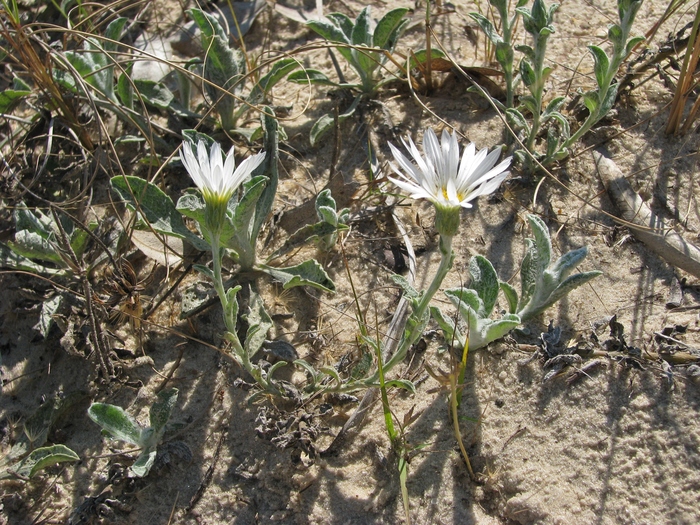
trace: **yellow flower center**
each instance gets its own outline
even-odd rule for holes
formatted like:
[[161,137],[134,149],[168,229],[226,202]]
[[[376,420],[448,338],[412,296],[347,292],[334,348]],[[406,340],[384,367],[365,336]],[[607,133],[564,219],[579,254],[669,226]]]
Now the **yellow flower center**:
[[[443,198],[447,201],[449,201],[448,193],[446,187],[442,187],[442,192]],[[466,196],[463,194],[458,192],[457,195],[457,199],[460,203]]]

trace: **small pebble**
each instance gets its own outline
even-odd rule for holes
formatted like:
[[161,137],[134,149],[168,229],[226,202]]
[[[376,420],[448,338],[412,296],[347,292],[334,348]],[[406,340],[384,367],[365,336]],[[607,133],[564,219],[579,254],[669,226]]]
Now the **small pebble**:
[[689,378],[695,383],[700,383],[700,366],[696,365],[690,365],[687,369],[686,371]]
[[262,347],[265,352],[276,361],[281,361],[292,362],[299,358],[298,354],[294,346],[288,342],[280,340],[271,341],[265,340]]

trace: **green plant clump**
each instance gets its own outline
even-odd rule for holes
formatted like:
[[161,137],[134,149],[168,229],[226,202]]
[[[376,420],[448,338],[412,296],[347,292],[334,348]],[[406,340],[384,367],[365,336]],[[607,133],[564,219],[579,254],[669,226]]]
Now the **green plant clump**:
[[131,469],[137,477],[146,477],[155,462],[158,446],[161,444],[166,427],[178,398],[178,390],[173,388],[159,393],[156,400],[150,408],[150,426],[144,427],[138,424],[120,407],[113,405],[101,403],[93,403],[88,410],[88,416],[101,427],[107,437],[135,445],[141,449],[139,454]]
[[[458,311],[466,327],[466,333],[459,329],[456,323],[444,315],[438,307],[431,307],[431,312],[445,334],[445,340],[453,342],[460,350],[466,346],[471,350],[483,347],[507,334],[522,323],[542,313],[573,290],[587,283],[602,273],[596,270],[571,275],[574,270],[585,258],[588,251],[586,247],[570,251],[551,264],[552,245],[548,230],[543,220],[534,215],[528,215],[528,221],[534,233],[534,239],[526,239],[526,250],[520,267],[521,287],[520,298],[514,286],[499,280],[492,264],[484,256],[474,256],[470,262],[471,288],[446,289],[445,294]],[[508,305],[508,312],[499,319],[491,319],[500,289],[504,293]]]

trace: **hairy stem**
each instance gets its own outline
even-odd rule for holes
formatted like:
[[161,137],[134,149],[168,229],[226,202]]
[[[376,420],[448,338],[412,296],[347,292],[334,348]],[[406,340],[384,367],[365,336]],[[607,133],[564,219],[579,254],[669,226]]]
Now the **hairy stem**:
[[530,90],[535,102],[534,103],[535,110],[533,117],[530,134],[528,138],[526,146],[528,151],[532,152],[537,134],[538,134],[541,122],[541,112],[545,81],[544,74],[544,62],[546,51],[547,41],[548,35],[536,35],[534,54],[535,53],[533,66],[536,80],[532,89]]
[[[444,279],[451,268],[454,257],[451,247],[452,243],[452,236],[441,235],[439,243],[441,258],[439,267],[430,285],[421,298],[413,313],[408,317],[406,329],[396,352],[384,365],[384,373],[388,372],[398,363],[404,359],[408,350],[421,335],[423,325],[422,321],[427,311],[429,304],[433,297],[440,287]],[[372,382],[376,382],[377,378],[376,372],[371,379]]]

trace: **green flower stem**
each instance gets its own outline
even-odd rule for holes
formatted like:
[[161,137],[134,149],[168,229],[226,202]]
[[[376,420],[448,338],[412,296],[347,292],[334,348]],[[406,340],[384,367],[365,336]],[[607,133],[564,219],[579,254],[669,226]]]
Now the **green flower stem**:
[[270,387],[269,383],[258,368],[253,365],[247,351],[241,343],[236,332],[236,319],[229,318],[228,313],[228,300],[223,282],[222,273],[222,254],[220,246],[220,233],[212,233],[210,236],[212,242],[211,246],[213,261],[213,268],[214,286],[218,295],[224,311],[223,315],[226,327],[226,333],[223,337],[233,345],[234,355],[234,359],[243,369],[247,371],[264,390],[268,391]]
[[387,393],[387,389],[385,383],[385,378],[381,345],[376,345],[376,351],[378,368],[377,370],[379,377],[380,390],[384,415],[385,419],[385,423],[392,446],[399,444],[397,438],[398,436],[393,423],[393,417],[391,411]]
[[[504,78],[506,86],[506,108],[514,108],[514,83],[513,60],[512,52],[513,46],[512,42],[513,32],[517,19],[518,13],[516,11],[513,17],[509,19],[507,7],[507,2],[503,1],[501,2],[490,2],[499,11],[502,27],[502,38],[504,46],[510,49],[509,60],[505,63],[500,63],[504,71]],[[508,133],[507,136],[508,140],[513,140],[512,134]]]
[[535,73],[536,83],[530,91],[534,99],[534,107],[538,109],[534,112],[533,117],[530,134],[528,138],[526,146],[528,151],[533,151],[534,143],[540,127],[542,102],[545,84],[544,65],[548,35],[541,34],[536,37],[534,53],[534,61],[533,68]]
[[[432,281],[427,290],[423,293],[415,307],[413,312],[406,322],[406,329],[395,353],[384,365],[383,370],[384,374],[391,370],[397,363],[403,361],[409,348],[414,344],[421,335],[424,324],[423,320],[428,311],[429,304],[435,294],[439,289],[444,279],[451,268],[454,258],[451,246],[453,237],[446,235],[441,235],[439,245],[441,255],[441,259],[439,267]],[[376,382],[378,373],[376,373],[370,378],[369,382]]]
[[239,365],[250,374],[256,382],[265,392],[278,393],[276,389],[271,388],[270,382],[263,375],[261,369],[253,365],[246,350],[240,342],[235,332],[227,331],[225,335],[224,334],[225,339],[231,343],[234,349],[234,358]]
[[220,233],[212,234],[210,235],[212,244],[211,246],[213,261],[213,267],[214,285],[221,303],[224,308],[224,319],[227,331],[235,334],[235,320],[230,320],[226,314],[226,308],[227,302],[226,293],[223,282],[221,262],[222,256],[220,245]]

